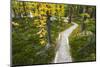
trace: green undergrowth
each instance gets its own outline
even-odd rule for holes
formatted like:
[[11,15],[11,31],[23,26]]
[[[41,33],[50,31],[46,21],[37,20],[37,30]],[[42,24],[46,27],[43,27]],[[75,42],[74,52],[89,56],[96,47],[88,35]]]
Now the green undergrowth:
[[91,20],[89,20],[86,24],[87,27],[85,28],[87,29],[82,32],[81,33],[81,28],[80,23],[78,23],[79,25],[72,33],[69,38],[69,42],[71,47],[71,51],[70,49],[71,53],[73,60],[73,61],[77,62],[75,61],[95,61],[96,59],[96,41],[95,26],[95,21]]
[[51,47],[47,48],[39,43],[39,36],[36,35],[36,33],[38,30],[33,24],[35,18],[33,19],[27,18],[13,18],[12,21],[13,22],[17,23],[16,26],[13,26],[12,24],[12,64],[15,65],[23,65],[38,64],[46,64],[50,63],[54,60],[55,52],[56,43],[56,39],[61,31],[62,31],[70,27],[73,24],[68,24],[61,21],[59,22],[60,21],[55,21],[51,22],[51,38],[52,42],[51,43]]

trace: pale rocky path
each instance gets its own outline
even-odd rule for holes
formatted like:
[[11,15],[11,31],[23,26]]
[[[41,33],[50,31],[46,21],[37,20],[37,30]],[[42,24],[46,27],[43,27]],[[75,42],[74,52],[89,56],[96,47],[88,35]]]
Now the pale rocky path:
[[72,58],[70,52],[69,39],[68,38],[72,32],[72,31],[78,27],[78,24],[77,24],[73,22],[72,24],[74,25],[64,31],[60,33],[57,41],[57,47],[58,45],[56,55],[54,61],[53,60],[54,63],[67,62],[72,62]]

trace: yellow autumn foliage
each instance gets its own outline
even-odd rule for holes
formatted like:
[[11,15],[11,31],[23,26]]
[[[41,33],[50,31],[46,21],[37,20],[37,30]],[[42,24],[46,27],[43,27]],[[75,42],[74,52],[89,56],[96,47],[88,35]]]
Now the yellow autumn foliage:
[[[34,19],[33,24],[38,30],[38,32],[36,33],[40,38],[39,37],[40,41],[41,46],[42,45],[46,45],[47,41],[46,42],[45,38],[47,35],[47,31],[46,27],[47,23],[46,25],[47,21],[47,11],[50,12],[51,16],[56,16],[54,15],[59,16],[64,16],[65,12],[64,14],[64,4],[57,4],[45,3],[31,2],[25,2],[26,6],[25,4],[24,8],[28,10],[26,10],[27,13],[31,12],[34,18],[35,17],[37,18],[35,19]],[[22,12],[24,12],[23,9],[24,11],[23,7],[23,2],[17,2],[14,4],[16,4],[20,3],[20,7],[17,7],[16,9],[18,9],[17,13],[19,11],[19,13]],[[13,22],[12,24],[16,26],[20,25],[17,23],[15,23]],[[20,8],[20,12],[19,9],[19,8]]]

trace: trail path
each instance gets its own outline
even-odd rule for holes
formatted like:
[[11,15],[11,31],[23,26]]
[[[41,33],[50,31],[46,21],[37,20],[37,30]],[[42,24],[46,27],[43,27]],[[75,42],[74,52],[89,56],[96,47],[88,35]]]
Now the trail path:
[[70,52],[69,39],[68,38],[72,32],[72,31],[78,27],[78,24],[77,24],[73,22],[72,24],[74,25],[72,26],[59,34],[59,36],[57,40],[57,47],[58,45],[56,55],[54,61],[54,63],[67,62],[72,62],[72,58],[71,57]]

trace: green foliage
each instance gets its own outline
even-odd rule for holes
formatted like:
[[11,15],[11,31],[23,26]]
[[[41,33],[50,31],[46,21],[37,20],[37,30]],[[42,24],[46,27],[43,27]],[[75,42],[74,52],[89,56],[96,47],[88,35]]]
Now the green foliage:
[[[39,40],[39,36],[36,35],[35,33],[36,33],[38,29],[34,27],[35,26],[31,23],[33,19],[29,19],[28,17],[26,22],[26,18],[20,19],[14,19],[13,17],[13,22],[19,23],[19,26],[17,26],[11,25],[13,26],[12,33],[12,48],[13,62],[14,65],[21,65],[32,64],[36,64],[49,63],[52,59],[54,55],[54,49],[53,47],[48,49],[49,50],[44,50],[44,46],[40,45]],[[36,54],[39,52],[42,51],[46,51],[42,53],[38,55]]]
[[62,21],[55,21],[51,22],[51,32],[52,36],[51,34],[52,40],[52,44],[53,46],[46,50],[45,51],[45,46],[43,46],[38,42],[40,42],[39,40],[39,36],[36,34],[34,34],[38,31],[38,27],[37,29],[32,22],[33,21],[37,18],[34,19],[26,18],[19,19],[13,18],[13,22],[19,24],[18,26],[14,25],[11,26],[13,26],[12,33],[12,42],[13,46],[12,44],[13,63],[15,65],[19,65],[34,64],[42,64],[49,63],[54,59],[55,53],[56,38],[57,38],[59,33],[65,29],[71,26],[73,24],[68,24]]
[[85,16],[89,18],[91,16],[87,13],[83,13],[79,15],[83,17]]
[[[16,17],[12,17],[12,55],[13,65],[19,65],[36,64],[47,64],[52,62],[54,58],[55,54],[55,50],[57,43],[56,45],[56,40],[60,32],[61,32],[73,25],[70,23],[65,23],[61,17],[68,16],[69,14],[69,7],[70,5],[58,4],[60,5],[52,4],[48,4],[49,7],[45,6],[47,5],[47,3],[43,3],[43,6],[42,3],[30,2],[18,2],[15,0],[13,0],[12,3],[12,10],[15,16]],[[90,59],[95,60],[95,25],[95,21],[90,18],[90,14],[88,13],[83,13],[81,16],[86,16],[88,17],[88,20],[86,20],[86,31],[88,31],[92,32],[92,36],[91,34],[87,35],[82,35],[82,33],[80,33],[80,27],[77,28],[72,34],[70,38],[70,42],[71,48],[72,56],[74,60],[75,61],[79,61],[92,60]],[[50,20],[51,28],[51,46],[48,48],[46,48],[47,42],[48,44],[47,35],[48,37],[46,26],[46,21],[48,17],[47,17],[46,13],[47,9],[49,11],[51,11],[51,16],[54,16],[58,19],[51,22]],[[79,25],[79,27],[82,21],[81,17],[80,18],[80,14],[79,12],[83,10],[79,8],[83,7],[82,6],[76,5],[71,5],[71,9],[76,11],[72,11],[72,15],[72,19],[74,19],[73,17],[76,17],[75,20]],[[31,11],[34,17],[31,18],[28,16]],[[38,10],[38,8],[40,4],[40,8]],[[41,40],[42,38],[42,42]],[[53,8],[50,8],[51,7]]]
[[92,61],[96,60],[96,43],[95,34],[96,36],[95,31],[95,21],[92,20],[92,21],[88,19],[87,24],[86,22],[86,26],[87,26],[85,31],[81,32],[80,31],[80,26],[75,30],[73,32],[69,38],[70,38],[71,53],[74,61]]

